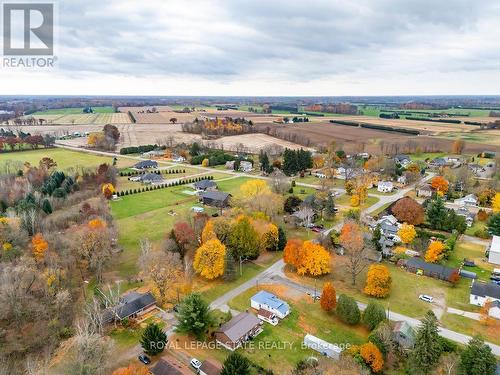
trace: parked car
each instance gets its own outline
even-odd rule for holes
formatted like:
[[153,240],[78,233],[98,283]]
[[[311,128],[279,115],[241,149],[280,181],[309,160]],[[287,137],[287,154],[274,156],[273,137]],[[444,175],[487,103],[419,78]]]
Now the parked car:
[[319,233],[320,232],[324,229],[324,226],[322,225],[316,225],[312,227],[312,231],[315,232]]
[[433,303],[433,297],[426,295],[419,295],[419,299],[421,300],[429,303]]
[[190,362],[191,366],[197,370],[202,366],[202,364],[198,359],[194,358],[192,358]]
[[150,358],[147,356],[143,354],[138,356],[139,361],[146,365],[150,364],[151,362]]

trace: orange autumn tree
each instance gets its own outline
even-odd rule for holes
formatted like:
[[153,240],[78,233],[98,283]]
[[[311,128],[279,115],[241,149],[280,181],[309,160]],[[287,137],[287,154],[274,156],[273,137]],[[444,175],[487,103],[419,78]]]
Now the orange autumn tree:
[[406,223],[403,223],[401,227],[398,231],[397,234],[399,238],[400,238],[402,243],[407,244],[411,243],[415,238],[417,234],[415,229],[413,225],[410,225]]
[[374,373],[378,373],[382,370],[384,366],[384,362],[383,357],[380,351],[374,343],[368,342],[360,346],[359,352],[364,361],[371,369]]
[[113,375],[146,375],[150,374],[150,373],[147,367],[140,365],[133,363],[135,364],[131,364],[127,367],[123,367],[116,370],[111,374]]
[[431,181],[431,185],[434,190],[439,194],[437,195],[443,196],[448,191],[449,183],[448,181],[441,176],[435,176]]
[[198,248],[195,254],[193,265],[196,272],[207,279],[212,280],[224,274],[224,263],[226,251],[226,247],[217,239],[210,239]]
[[388,269],[386,266],[379,264],[374,264],[369,267],[367,275],[366,284],[364,289],[364,293],[370,296],[379,298],[383,298],[387,297],[390,291],[392,280]]
[[300,263],[297,268],[297,272],[299,275],[303,275],[307,274],[313,276],[317,276],[331,272],[330,271],[330,253],[322,246],[311,241],[307,241],[302,244],[301,258]]
[[445,245],[440,241],[432,241],[429,245],[425,255],[425,260],[426,262],[435,263],[439,261],[440,261],[444,254],[445,249]]
[[98,218],[96,219],[94,219],[88,222],[88,227],[93,230],[106,228],[106,223],[102,220]]
[[323,310],[328,312],[332,310],[336,307],[336,291],[331,282],[326,282],[323,287],[323,290],[321,295],[320,302],[321,307]]
[[33,236],[31,241],[32,243],[32,250],[34,258],[38,261],[44,260],[43,259],[48,248],[48,243],[43,237],[41,233],[38,233]]
[[299,239],[289,239],[283,251],[283,259],[285,263],[294,267],[297,268],[300,263],[301,257],[301,253],[303,241]]

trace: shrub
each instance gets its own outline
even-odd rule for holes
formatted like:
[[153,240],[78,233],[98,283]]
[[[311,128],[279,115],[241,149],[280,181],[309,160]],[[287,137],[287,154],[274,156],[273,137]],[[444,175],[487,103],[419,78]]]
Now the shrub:
[[363,314],[363,318],[362,319],[364,324],[371,330],[375,329],[380,323],[386,319],[386,315],[385,308],[381,304],[371,301],[373,302],[369,302]]
[[348,324],[353,325],[360,323],[361,314],[358,306],[356,302],[353,298],[348,296],[344,294],[341,294],[338,300],[337,305],[336,311],[341,320]]

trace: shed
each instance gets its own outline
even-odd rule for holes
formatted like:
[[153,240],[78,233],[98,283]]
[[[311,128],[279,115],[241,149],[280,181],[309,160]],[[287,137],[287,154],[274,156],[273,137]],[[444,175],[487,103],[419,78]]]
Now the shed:
[[304,338],[303,344],[307,347],[320,353],[325,356],[329,357],[333,359],[339,359],[342,349],[339,347],[333,344],[323,340],[310,334],[306,334]]
[[405,321],[396,321],[393,330],[393,337],[396,342],[404,349],[410,349],[414,346],[415,342],[415,332],[413,328]]

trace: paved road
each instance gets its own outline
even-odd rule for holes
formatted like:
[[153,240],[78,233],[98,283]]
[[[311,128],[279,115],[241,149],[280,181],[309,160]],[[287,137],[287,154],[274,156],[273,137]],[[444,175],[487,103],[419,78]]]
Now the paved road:
[[[279,260],[264,271],[258,275],[216,299],[210,305],[211,309],[227,308],[227,304],[230,300],[259,283],[271,282],[286,284],[306,293],[314,293],[314,288],[299,284],[287,279],[283,271],[284,264],[283,260]],[[381,196],[379,201],[363,212],[370,213],[389,203],[401,198],[407,193],[412,190],[415,186],[411,186],[400,190],[395,194],[385,196]],[[445,328],[440,328],[439,333],[441,336],[456,342],[464,344],[468,343],[471,337]],[[405,321],[413,327],[419,327],[420,320],[390,311],[388,318],[394,321]],[[57,145],[57,146],[84,152],[88,152],[115,157],[118,154],[93,150],[88,150],[75,147]],[[487,343],[492,349],[493,355],[500,356],[500,346],[491,343]],[[263,178],[260,176],[255,176],[229,171],[225,171],[225,173],[250,177]],[[419,182],[427,181],[435,175],[431,173]],[[196,166],[190,166],[198,169],[212,171],[213,169]],[[137,157],[119,155],[123,157],[140,160],[142,159]],[[360,309],[367,308],[365,304],[358,302]],[[334,228],[340,228],[338,223]]]

